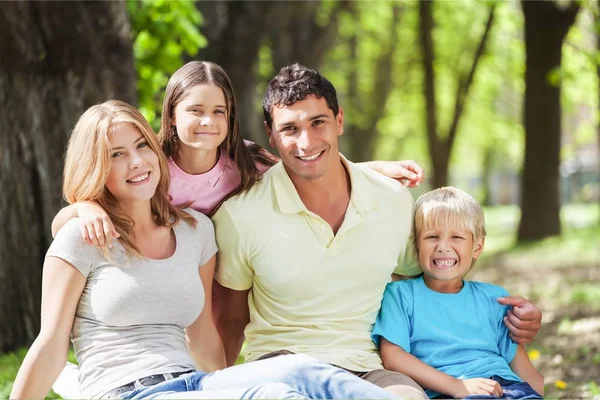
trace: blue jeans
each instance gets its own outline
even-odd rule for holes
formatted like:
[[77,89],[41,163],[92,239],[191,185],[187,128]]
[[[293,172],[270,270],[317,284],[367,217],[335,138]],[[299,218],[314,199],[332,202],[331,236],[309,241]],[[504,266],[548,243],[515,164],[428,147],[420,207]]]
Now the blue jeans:
[[[503,389],[503,394],[501,399],[542,399],[543,397],[539,394],[526,382],[522,382],[507,380],[496,375],[489,378],[499,383]],[[474,395],[465,397],[465,399],[495,399],[499,398],[489,395]]]
[[148,387],[141,388],[122,394],[121,399],[164,398],[212,399],[299,398],[322,399],[392,399],[392,394],[343,370],[301,354],[285,355],[235,366],[211,373],[197,371]]

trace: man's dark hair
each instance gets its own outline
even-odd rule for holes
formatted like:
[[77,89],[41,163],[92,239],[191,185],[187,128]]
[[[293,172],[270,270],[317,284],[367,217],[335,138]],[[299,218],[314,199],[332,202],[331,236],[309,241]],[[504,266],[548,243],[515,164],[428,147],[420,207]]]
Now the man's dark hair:
[[274,106],[284,105],[288,106],[293,104],[298,101],[303,100],[309,95],[314,95],[318,98],[324,97],[328,106],[333,112],[334,116],[338,116],[339,108],[336,91],[332,83],[315,70],[308,68],[297,63],[281,68],[278,74],[272,79],[268,85],[262,102],[265,121],[270,128],[272,128],[272,110]]

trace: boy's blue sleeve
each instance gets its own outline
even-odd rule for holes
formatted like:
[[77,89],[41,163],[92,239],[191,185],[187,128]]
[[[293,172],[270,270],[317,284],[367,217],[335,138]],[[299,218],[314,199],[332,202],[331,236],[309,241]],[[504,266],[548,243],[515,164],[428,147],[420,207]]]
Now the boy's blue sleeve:
[[394,344],[402,348],[407,352],[411,351],[410,342],[410,335],[412,328],[412,288],[405,281],[389,283],[384,293],[381,308],[373,328],[372,335],[372,339],[379,348],[381,337]]
[[[509,306],[504,306],[498,303],[494,300],[493,309],[491,310],[492,315],[496,315],[497,327],[497,342],[500,355],[510,364],[515,357],[518,345],[510,338],[508,329],[504,323],[504,317],[510,308]],[[509,296],[509,294],[505,289],[501,289],[497,297],[502,297]]]

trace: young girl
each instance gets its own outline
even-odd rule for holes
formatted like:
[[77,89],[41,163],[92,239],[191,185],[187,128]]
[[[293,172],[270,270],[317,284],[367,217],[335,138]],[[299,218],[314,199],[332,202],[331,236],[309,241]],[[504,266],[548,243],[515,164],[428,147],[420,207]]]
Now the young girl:
[[[69,203],[89,201],[98,204],[107,214],[120,238],[112,249],[99,249],[82,242],[77,219],[69,221],[58,233],[44,261],[41,330],[25,358],[16,378],[10,399],[44,398],[65,364],[71,337],[78,362],[80,386],[83,396],[90,398],[307,398],[384,398],[388,395],[380,389],[338,369],[303,356],[294,356],[281,363],[267,362],[253,364],[252,368],[271,371],[266,382],[263,373],[252,381],[250,389],[236,386],[241,376],[252,377],[252,369],[242,366],[222,370],[217,373],[202,372],[225,368],[223,347],[212,318],[211,293],[217,248],[210,218],[191,209],[179,210],[170,203],[168,196],[169,179],[167,162],[149,125],[136,109],[120,101],[109,101],[92,107],[81,116],[70,138],[65,163],[63,193]],[[201,387],[211,387],[214,391],[204,392]]]
[[[276,158],[257,145],[244,141],[241,135],[237,117],[237,105],[231,82],[223,69],[214,63],[202,61],[193,61],[180,68],[169,80],[164,99],[159,139],[167,156],[171,179],[169,194],[173,203],[178,205],[185,204],[196,210],[209,215],[215,212],[219,205],[228,198],[248,189],[261,177],[262,173],[277,162]],[[60,211],[52,225],[53,235],[69,219],[79,215],[81,222],[82,236],[87,243],[99,246],[110,246],[113,238],[118,236],[108,215],[98,205],[79,202]],[[407,179],[408,186],[416,186],[423,180],[422,168],[412,161],[396,162],[373,161],[365,164],[381,173],[396,179]]]

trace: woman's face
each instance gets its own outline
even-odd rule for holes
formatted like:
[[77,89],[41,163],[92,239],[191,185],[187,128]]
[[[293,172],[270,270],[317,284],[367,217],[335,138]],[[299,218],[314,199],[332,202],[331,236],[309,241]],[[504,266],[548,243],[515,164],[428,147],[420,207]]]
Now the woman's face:
[[109,135],[111,164],[106,184],[107,189],[122,203],[127,203],[150,200],[154,195],[160,179],[160,170],[158,157],[151,148],[143,134],[133,125],[129,123],[123,123],[116,126]]
[[203,84],[194,86],[187,90],[183,99],[175,106],[173,119],[171,122],[176,128],[180,143],[181,144],[195,149],[209,151],[216,150],[219,145],[224,141],[228,133],[228,127],[227,104],[223,91],[220,87],[210,84]]

